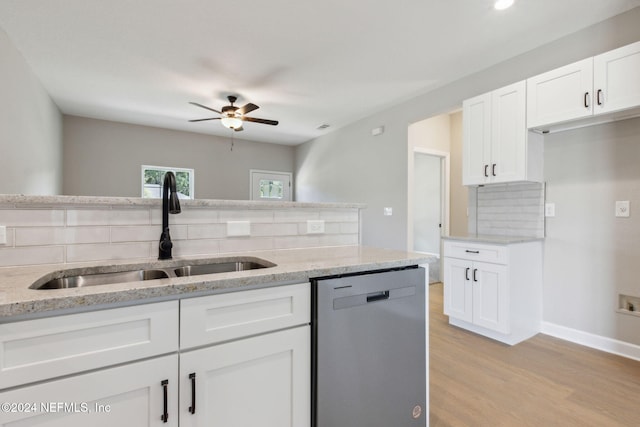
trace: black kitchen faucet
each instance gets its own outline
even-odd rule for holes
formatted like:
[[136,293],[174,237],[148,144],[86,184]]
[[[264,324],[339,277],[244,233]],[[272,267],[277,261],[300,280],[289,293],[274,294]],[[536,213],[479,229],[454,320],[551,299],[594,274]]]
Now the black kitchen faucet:
[[169,232],[169,213],[174,214],[179,214],[181,211],[179,200],[176,189],[176,179],[173,172],[167,171],[164,177],[163,186],[162,215],[162,232],[159,244],[159,260],[166,260],[172,258],[172,244]]

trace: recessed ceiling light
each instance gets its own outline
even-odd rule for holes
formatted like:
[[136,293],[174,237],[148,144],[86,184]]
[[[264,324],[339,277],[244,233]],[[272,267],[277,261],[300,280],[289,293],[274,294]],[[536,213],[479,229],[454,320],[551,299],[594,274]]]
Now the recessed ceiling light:
[[513,5],[514,1],[515,0],[496,0],[494,7],[497,10],[503,10],[508,8]]

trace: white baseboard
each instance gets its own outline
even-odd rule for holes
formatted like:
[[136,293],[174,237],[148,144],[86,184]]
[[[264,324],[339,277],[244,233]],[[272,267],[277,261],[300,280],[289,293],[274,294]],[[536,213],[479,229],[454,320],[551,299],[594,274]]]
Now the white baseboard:
[[596,349],[628,358],[640,361],[640,346],[633,344],[613,339],[566,327],[547,322],[542,322],[541,332],[547,335]]

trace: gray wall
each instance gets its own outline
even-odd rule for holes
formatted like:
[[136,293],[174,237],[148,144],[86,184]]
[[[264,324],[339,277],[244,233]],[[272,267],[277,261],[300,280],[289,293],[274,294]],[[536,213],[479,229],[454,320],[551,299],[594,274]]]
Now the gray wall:
[[57,107],[52,101],[22,56],[15,48],[4,31],[0,29],[0,159],[2,159],[2,179],[0,179],[0,193],[11,194],[17,193],[55,195],[62,191],[62,117]]
[[[296,196],[298,201],[338,201],[363,202],[369,206],[363,213],[363,244],[406,250],[407,240],[407,152],[408,124],[459,108],[465,99],[605,51],[640,40],[640,7],[628,12],[472,75],[344,127],[300,146],[296,152]],[[371,128],[385,125],[385,133],[377,137],[371,137]],[[383,216],[383,206],[393,207],[393,217]]]
[[[640,345],[640,318],[616,313],[619,293],[640,297],[640,169],[640,118],[628,120],[549,135],[545,136],[545,179],[547,183],[547,201],[556,204],[556,216],[546,220],[547,236],[545,242],[544,294],[544,321]],[[615,200],[630,200],[630,218],[618,218],[614,216]]]
[[[623,290],[631,295],[640,296],[639,267],[640,226],[634,206],[638,206],[640,143],[640,125],[637,119],[546,136],[545,143],[545,178],[549,181],[547,198],[555,202],[558,217],[548,220],[545,253],[544,321],[640,345],[640,318],[615,313],[617,293]],[[407,127],[410,123],[452,110],[468,98],[602,52],[640,40],[640,7],[623,14],[387,110],[300,146],[296,152],[297,198],[301,201],[325,200],[364,202],[370,207],[362,212],[363,244],[405,249],[407,237]],[[613,217],[614,200],[631,200],[632,217],[622,221]],[[382,137],[370,137],[370,129],[384,124],[386,131]],[[393,217],[382,217],[382,206],[394,206]]]
[[64,178],[63,193],[69,195],[120,196],[140,197],[140,183],[141,165],[165,166],[195,169],[195,198],[200,199],[229,199],[240,200],[249,198],[249,169],[259,169],[292,172],[294,165],[294,148],[289,146],[253,142],[236,139],[231,152],[231,139],[214,136],[70,116],[64,116]]

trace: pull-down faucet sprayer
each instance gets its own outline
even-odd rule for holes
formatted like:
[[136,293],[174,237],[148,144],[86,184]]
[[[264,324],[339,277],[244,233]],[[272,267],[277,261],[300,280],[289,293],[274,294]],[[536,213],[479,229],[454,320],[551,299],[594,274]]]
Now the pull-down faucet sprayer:
[[162,215],[162,232],[159,244],[159,260],[166,260],[172,258],[172,244],[169,232],[169,213],[174,214],[179,214],[181,211],[180,205],[176,189],[176,179],[174,173],[169,171],[164,175],[163,188]]

